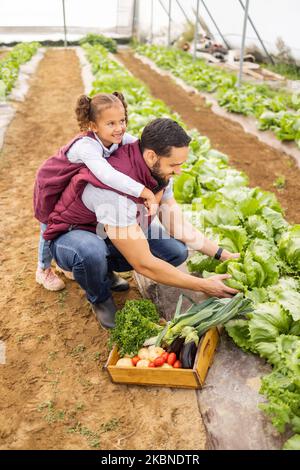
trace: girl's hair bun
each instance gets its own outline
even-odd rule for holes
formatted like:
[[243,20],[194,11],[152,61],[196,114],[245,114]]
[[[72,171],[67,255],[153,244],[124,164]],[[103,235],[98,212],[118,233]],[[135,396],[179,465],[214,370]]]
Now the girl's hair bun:
[[76,106],[75,111],[78,123],[81,131],[85,131],[88,130],[90,118],[90,116],[91,98],[88,96],[83,94],[79,96]]

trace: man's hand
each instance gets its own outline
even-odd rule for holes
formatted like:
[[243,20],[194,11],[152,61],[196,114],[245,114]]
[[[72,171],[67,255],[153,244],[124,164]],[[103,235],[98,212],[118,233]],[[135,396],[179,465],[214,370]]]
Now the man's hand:
[[231,259],[238,259],[240,257],[240,253],[232,253],[226,250],[223,250],[221,257],[221,261],[225,261]]
[[223,280],[231,278],[231,276],[227,274],[221,275],[215,275],[208,278],[201,280],[203,281],[201,290],[209,296],[211,296],[230,298],[239,292],[238,290],[231,288],[225,285],[222,281]]
[[232,277],[226,274],[222,275],[216,275],[206,279],[196,277],[181,271],[164,260],[157,258],[151,253],[148,241],[139,225],[133,225],[126,227],[119,227],[105,226],[106,232],[112,242],[133,268],[139,273],[157,282],[167,285],[180,288],[189,289],[199,292],[200,290],[210,296],[225,297],[229,298],[239,292],[223,284],[222,280]]

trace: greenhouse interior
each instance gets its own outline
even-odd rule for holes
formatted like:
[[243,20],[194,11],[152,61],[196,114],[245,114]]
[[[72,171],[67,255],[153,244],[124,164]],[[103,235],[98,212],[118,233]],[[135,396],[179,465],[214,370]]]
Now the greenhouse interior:
[[[102,464],[118,464],[137,468],[137,464],[202,464],[208,456],[222,455],[211,451],[300,450],[300,44],[298,30],[300,7],[298,0],[109,0],[11,1],[2,3],[0,21],[0,136],[1,238],[0,361],[1,380],[0,451],[37,450],[96,450],[87,454]],[[226,454],[227,460],[239,454]]]

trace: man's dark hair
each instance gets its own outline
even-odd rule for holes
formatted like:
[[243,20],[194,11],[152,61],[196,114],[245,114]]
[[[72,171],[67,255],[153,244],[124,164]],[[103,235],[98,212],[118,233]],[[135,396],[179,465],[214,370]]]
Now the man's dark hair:
[[159,156],[170,156],[172,147],[182,148],[188,146],[191,140],[191,139],[182,127],[176,121],[166,118],[158,118],[147,124],[142,133],[140,141],[141,145],[141,149],[142,153],[146,149],[152,150]]

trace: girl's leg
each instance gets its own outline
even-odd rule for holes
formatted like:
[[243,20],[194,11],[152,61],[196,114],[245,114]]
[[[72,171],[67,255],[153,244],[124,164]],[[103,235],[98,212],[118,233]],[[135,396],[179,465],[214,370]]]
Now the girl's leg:
[[38,253],[38,267],[44,270],[49,268],[51,267],[52,255],[50,251],[49,244],[50,243],[43,238],[43,234],[46,229],[46,224],[41,223],[40,226],[40,235]]
[[36,282],[44,286],[48,290],[52,291],[56,291],[61,290],[65,288],[65,284],[54,272],[51,267],[52,255],[49,246],[49,242],[43,238],[43,234],[46,228],[46,224],[41,224],[40,236],[38,252],[38,265],[36,273]]

